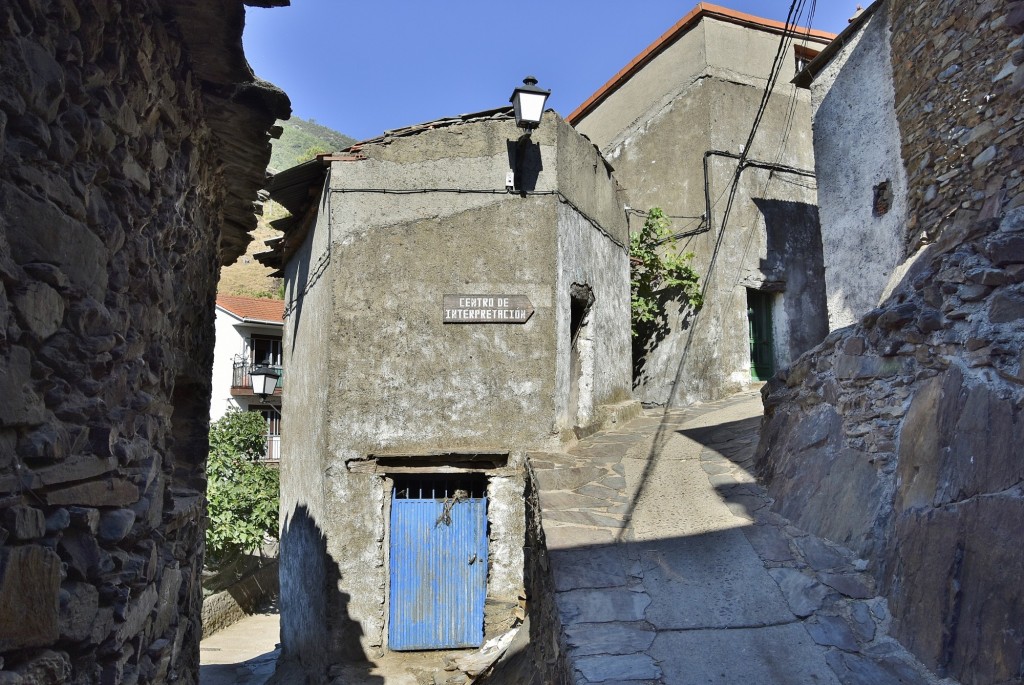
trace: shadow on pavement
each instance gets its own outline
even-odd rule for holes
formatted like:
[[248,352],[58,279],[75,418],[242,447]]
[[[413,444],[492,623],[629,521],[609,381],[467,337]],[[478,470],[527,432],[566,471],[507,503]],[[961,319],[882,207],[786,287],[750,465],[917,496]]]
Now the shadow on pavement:
[[277,660],[280,654],[280,649],[275,649],[242,662],[229,664],[205,664],[200,666],[200,672],[199,685],[263,685],[275,672]]

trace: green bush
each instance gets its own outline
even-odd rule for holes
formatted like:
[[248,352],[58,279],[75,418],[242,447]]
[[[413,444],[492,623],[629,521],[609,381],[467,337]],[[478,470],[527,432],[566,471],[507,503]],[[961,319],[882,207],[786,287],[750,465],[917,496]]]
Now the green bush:
[[659,207],[651,208],[642,228],[630,236],[632,332],[634,337],[638,336],[638,326],[652,321],[662,312],[657,292],[674,286],[680,288],[683,296],[693,309],[698,309],[702,303],[698,274],[690,267],[694,253],[680,254],[676,247],[676,240],[671,233],[668,220]]
[[267,537],[278,538],[279,471],[259,461],[265,454],[267,425],[264,417],[260,413],[233,410],[211,425],[207,480],[208,516],[206,535],[207,554],[211,562],[215,563],[242,553],[251,553],[258,550]]

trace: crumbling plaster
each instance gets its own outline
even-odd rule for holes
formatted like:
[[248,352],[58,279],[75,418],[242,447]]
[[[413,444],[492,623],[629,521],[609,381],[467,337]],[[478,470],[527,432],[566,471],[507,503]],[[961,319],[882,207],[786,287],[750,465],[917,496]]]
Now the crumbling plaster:
[[[863,313],[878,305],[898,264],[906,257],[903,251],[903,233],[908,211],[907,181],[900,149],[900,133],[895,111],[888,12],[874,12],[814,80],[811,87],[814,122],[815,166],[819,184],[818,201],[821,224],[830,331],[853,323]],[[889,181],[892,195],[891,205],[882,213],[875,210],[872,188]]]

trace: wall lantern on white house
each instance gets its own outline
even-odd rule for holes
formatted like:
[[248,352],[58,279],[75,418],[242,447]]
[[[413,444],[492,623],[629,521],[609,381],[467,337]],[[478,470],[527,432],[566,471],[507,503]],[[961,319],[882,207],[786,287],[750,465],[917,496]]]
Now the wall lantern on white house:
[[523,81],[523,85],[516,88],[509,101],[513,103],[516,122],[519,127],[526,129],[533,129],[539,126],[547,99],[551,91],[537,87],[537,78],[528,75]]
[[280,376],[280,372],[272,367],[264,366],[260,366],[252,370],[250,374],[253,392],[260,397],[261,401],[265,401],[267,396],[273,394],[276,388]]

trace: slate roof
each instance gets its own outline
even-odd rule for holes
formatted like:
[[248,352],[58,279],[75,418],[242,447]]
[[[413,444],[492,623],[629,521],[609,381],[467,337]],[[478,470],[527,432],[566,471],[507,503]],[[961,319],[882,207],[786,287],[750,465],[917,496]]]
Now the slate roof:
[[217,295],[216,305],[246,323],[258,323],[283,324],[284,318],[284,302],[280,300],[265,299],[239,296]]

